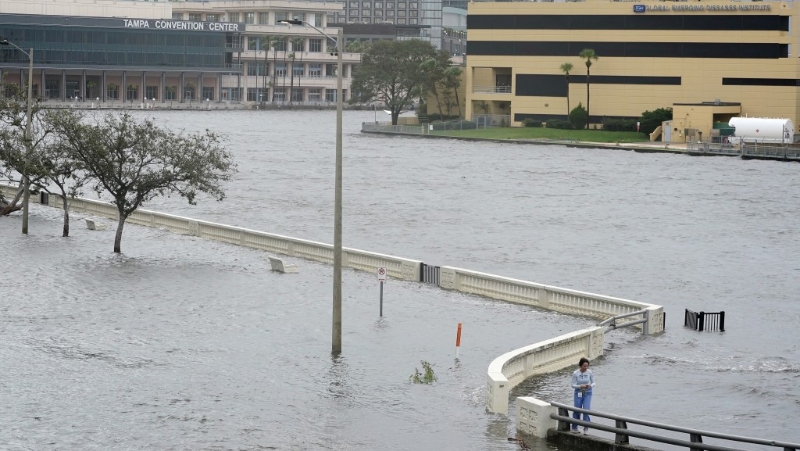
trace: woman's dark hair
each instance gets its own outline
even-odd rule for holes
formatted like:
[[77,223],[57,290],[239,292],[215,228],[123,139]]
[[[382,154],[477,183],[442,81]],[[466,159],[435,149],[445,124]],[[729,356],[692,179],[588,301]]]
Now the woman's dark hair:
[[579,367],[580,367],[585,363],[589,364],[590,363],[588,359],[584,357],[579,360]]

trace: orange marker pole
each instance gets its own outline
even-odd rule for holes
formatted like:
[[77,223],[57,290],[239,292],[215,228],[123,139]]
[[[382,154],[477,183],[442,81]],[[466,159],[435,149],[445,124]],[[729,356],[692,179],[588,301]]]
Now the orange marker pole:
[[462,323],[459,322],[458,324],[456,342],[456,358],[458,358],[461,338],[462,327]]

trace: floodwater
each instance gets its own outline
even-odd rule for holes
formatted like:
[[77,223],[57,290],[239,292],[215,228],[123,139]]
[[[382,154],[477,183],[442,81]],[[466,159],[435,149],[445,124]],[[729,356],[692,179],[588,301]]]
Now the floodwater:
[[[61,239],[58,210],[33,207],[30,237],[19,235],[19,215],[0,219],[5,287],[0,306],[0,357],[4,363],[0,400],[0,440],[10,449],[281,449],[513,450],[513,417],[484,413],[485,367],[502,352],[591,325],[590,321],[391,279],[385,289],[384,319],[378,318],[378,286],[374,274],[344,271],[344,353],[338,360],[330,356],[330,267],[297,259],[299,275],[271,274],[264,252],[129,225],[122,240],[123,255],[112,255],[113,231],[89,232],[75,222],[71,239]],[[800,320],[800,236],[795,232],[800,196],[800,166],[789,163],[589,149],[360,135],[360,122],[375,120],[374,112],[345,112],[344,161],[344,246],[664,305],[667,313],[667,333],[644,338],[630,330],[608,333],[605,357],[592,363],[597,380],[593,409],[677,425],[800,443],[794,419],[800,411],[800,370],[797,325]],[[332,242],[335,112],[146,112],[160,123],[193,132],[207,128],[223,134],[240,167],[221,204],[204,199],[192,207],[177,197],[157,199],[145,208],[324,242]],[[527,381],[513,393],[569,403],[568,371]],[[682,327],[684,309],[726,312],[726,332],[693,332]],[[423,359],[432,362],[439,381],[430,386],[410,384],[408,378]],[[455,361],[454,338],[457,322],[465,323],[461,357]]]

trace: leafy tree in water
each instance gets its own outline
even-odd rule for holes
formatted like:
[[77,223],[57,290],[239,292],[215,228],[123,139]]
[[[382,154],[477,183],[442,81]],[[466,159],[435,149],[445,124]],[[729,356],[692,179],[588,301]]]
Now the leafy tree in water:
[[654,131],[657,127],[661,126],[663,121],[673,120],[673,110],[670,106],[666,108],[659,108],[652,111],[647,111],[643,112],[640,121],[640,132],[648,135]]
[[362,55],[362,62],[354,71],[351,83],[352,102],[361,102],[382,101],[391,113],[392,123],[396,125],[401,111],[419,97],[427,77],[420,69],[421,64],[437,56],[437,50],[429,43],[419,40],[396,41],[382,40],[370,45]]
[[128,114],[118,115],[108,114],[100,122],[88,123],[75,116],[65,116],[55,123],[57,132],[61,134],[71,154],[87,172],[96,193],[108,192],[113,198],[119,215],[113,251],[120,254],[123,229],[126,219],[142,205],[155,197],[177,193],[194,206],[198,192],[206,193],[220,201],[225,197],[221,184],[228,180],[235,169],[231,154],[224,150],[217,136],[208,131],[202,134],[184,136],[156,126],[151,119],[138,123]]
[[27,117],[27,91],[21,88],[16,84],[0,85],[3,94],[0,98],[0,174],[11,181],[19,184],[16,194],[11,200],[0,205],[0,217],[22,209],[20,202],[23,194],[24,178],[27,174],[32,187],[38,185],[42,178],[41,167],[37,162],[41,161],[40,154],[43,143],[51,132],[43,118],[43,111],[38,102],[33,103],[31,113],[31,140],[26,139]]

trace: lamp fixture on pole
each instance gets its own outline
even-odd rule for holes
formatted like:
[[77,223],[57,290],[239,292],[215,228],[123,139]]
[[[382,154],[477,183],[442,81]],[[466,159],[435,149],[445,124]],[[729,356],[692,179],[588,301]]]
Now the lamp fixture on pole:
[[23,204],[22,233],[28,235],[29,211],[30,185],[30,180],[28,176],[28,157],[30,156],[32,140],[31,133],[32,101],[33,58],[33,47],[27,52],[8,40],[0,37],[0,45],[11,46],[15,48],[27,56],[29,60],[27,96],[27,107],[25,137],[25,159],[23,171]]
[[332,353],[336,355],[340,354],[342,349],[342,262],[343,258],[342,245],[342,114],[343,110],[342,65],[343,41],[343,29],[339,28],[336,40],[312,24],[296,18],[292,20],[283,20],[278,22],[291,25],[305,25],[312,28],[336,44],[337,66],[337,100],[336,133],[335,176],[334,237],[333,253],[334,261],[333,288],[332,337]]

